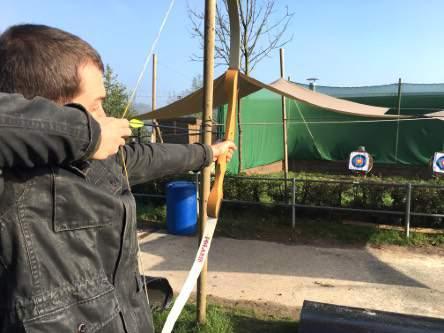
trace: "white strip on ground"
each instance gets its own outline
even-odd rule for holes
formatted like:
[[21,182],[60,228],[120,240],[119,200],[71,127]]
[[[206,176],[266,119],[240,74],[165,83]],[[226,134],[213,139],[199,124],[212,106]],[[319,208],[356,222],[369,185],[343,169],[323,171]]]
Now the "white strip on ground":
[[201,242],[191,269],[179,294],[169,314],[162,330],[162,333],[171,333],[177,320],[185,305],[191,293],[202,270],[204,264],[209,252],[213,236],[217,222],[217,218],[212,218],[208,217],[207,223]]

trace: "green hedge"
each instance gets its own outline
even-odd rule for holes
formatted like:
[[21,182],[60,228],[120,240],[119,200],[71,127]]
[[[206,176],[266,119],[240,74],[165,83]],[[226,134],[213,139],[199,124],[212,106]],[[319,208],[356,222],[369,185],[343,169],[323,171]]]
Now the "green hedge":
[[[295,200],[297,204],[351,208],[404,211],[406,206],[407,180],[400,178],[386,178],[370,177],[365,179],[354,177],[336,177],[314,174],[301,173],[290,175],[296,179]],[[224,199],[259,202],[266,204],[285,203],[291,203],[292,193],[292,180],[286,182],[276,177],[267,180],[261,180],[261,176],[251,177],[226,177],[224,184]],[[420,180],[416,181],[408,180],[413,184],[412,191],[411,212],[444,214],[444,201],[440,199],[444,191],[443,181],[433,179],[428,181]],[[193,175],[185,175],[180,177],[162,179],[134,187],[133,192],[156,194],[165,194],[165,187],[168,182],[176,179],[195,181]],[[384,215],[371,216],[361,213],[341,213],[353,218],[375,221],[389,223],[400,223],[402,216]],[[444,226],[442,219],[438,218],[414,217],[411,225],[420,226]],[[326,215],[326,211],[301,210],[297,211],[312,216]],[[335,180],[354,181],[354,184],[334,183]],[[429,185],[443,185],[443,188],[433,188]],[[394,187],[393,183],[401,185]]]

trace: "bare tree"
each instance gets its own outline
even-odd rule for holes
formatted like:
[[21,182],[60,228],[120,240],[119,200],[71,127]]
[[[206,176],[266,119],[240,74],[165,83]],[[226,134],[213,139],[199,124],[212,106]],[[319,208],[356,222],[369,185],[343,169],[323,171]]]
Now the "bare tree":
[[[284,38],[287,28],[295,13],[290,13],[287,6],[284,14],[274,19],[275,0],[239,0],[239,13],[241,33],[241,71],[248,75],[252,71],[258,63],[266,57],[274,50],[280,48],[291,41],[292,37]],[[229,65],[230,41],[230,31],[228,13],[228,0],[218,0],[218,5],[216,11],[216,39],[215,56],[217,65]],[[192,24],[191,31],[193,37],[200,39],[202,49],[203,47],[203,31],[204,13],[196,11],[188,7],[188,14]],[[192,60],[202,61],[202,56],[192,55]]]
[[[292,40],[292,36],[286,39],[284,37],[286,30],[294,15],[288,11],[288,7],[286,7],[285,13],[276,18],[274,16],[274,8],[277,1],[273,0],[252,0],[239,0],[239,11],[241,42],[240,49],[241,57],[241,71],[247,75],[252,71],[258,63],[266,57],[274,50],[280,48]],[[218,4],[216,10],[216,26],[215,31],[216,35],[215,56],[216,65],[228,65],[230,53],[230,29],[228,13],[228,0],[218,0]],[[204,13],[195,11],[188,6],[188,14],[192,24],[192,36],[199,39],[203,50],[204,33],[203,30]],[[238,124],[238,162],[239,160],[238,172],[242,172],[242,145],[243,137],[242,133],[240,100],[239,99],[237,116]],[[192,59],[200,62],[204,57],[193,54]]]

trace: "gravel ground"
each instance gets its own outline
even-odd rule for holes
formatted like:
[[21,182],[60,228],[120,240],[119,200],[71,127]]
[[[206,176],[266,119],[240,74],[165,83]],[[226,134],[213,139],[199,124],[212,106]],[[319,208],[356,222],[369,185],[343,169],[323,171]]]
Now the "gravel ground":
[[[209,270],[207,278],[207,293],[215,299],[241,305],[251,304],[254,308],[272,312],[283,311],[274,315],[289,314],[297,319],[303,299],[387,311],[444,318],[444,256],[437,253],[430,253],[397,247],[375,248],[330,248],[301,245],[287,245],[270,242],[251,240],[238,240],[226,238],[214,238],[209,257]],[[172,285],[175,292],[179,292],[194,259],[197,248],[197,239],[193,237],[176,236],[160,233],[152,233],[142,237],[141,244],[143,267],[147,275],[167,277]]]

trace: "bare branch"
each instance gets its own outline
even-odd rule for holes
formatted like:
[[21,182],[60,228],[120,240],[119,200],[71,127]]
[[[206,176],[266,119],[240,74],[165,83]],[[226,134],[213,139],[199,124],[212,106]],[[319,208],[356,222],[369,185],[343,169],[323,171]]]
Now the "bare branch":
[[[261,60],[270,55],[272,51],[283,46],[288,43],[293,39],[293,34],[288,38],[284,38],[288,28],[294,16],[294,13],[289,12],[287,7],[284,13],[276,19],[273,18],[276,0],[264,0],[259,2],[256,0],[239,0],[239,16],[241,27],[241,70],[244,72],[251,72]],[[229,65],[230,43],[230,30],[228,14],[228,0],[218,0],[218,4],[216,8],[216,36],[215,59],[216,65]],[[204,14],[188,8],[188,14],[191,24],[191,37],[200,39],[200,46],[203,50],[203,26]],[[193,54],[192,60],[201,61],[203,57]]]

